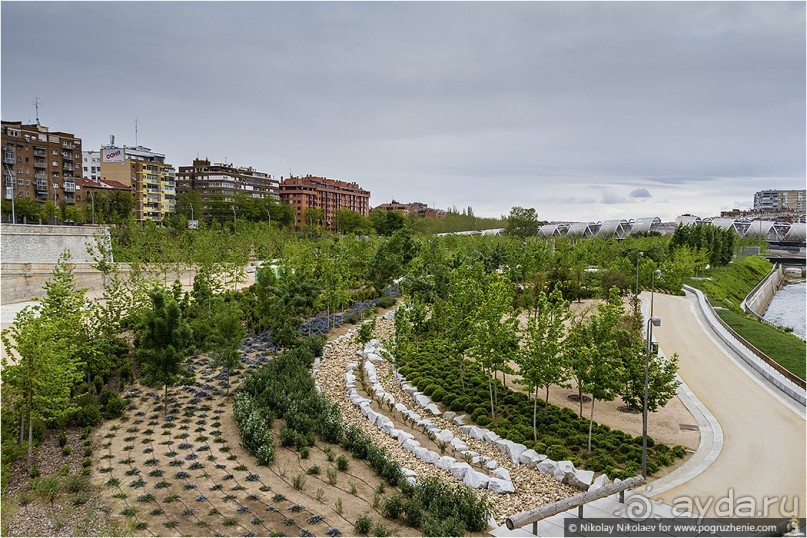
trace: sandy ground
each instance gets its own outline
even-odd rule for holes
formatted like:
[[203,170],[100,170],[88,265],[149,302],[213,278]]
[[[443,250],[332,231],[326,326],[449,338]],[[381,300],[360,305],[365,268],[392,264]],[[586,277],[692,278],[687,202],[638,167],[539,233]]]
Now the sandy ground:
[[[697,321],[692,304],[686,298],[655,294],[655,313],[663,319],[663,325],[653,330],[662,348],[669,354],[678,353],[680,358],[680,375],[719,422],[724,433],[724,446],[716,461],[701,474],[682,485],[660,495],[659,499],[671,504],[700,501],[700,506],[709,508],[696,511],[709,516],[721,515],[718,511],[733,503],[729,500],[747,496],[755,500],[758,514],[772,517],[789,517],[796,503],[799,517],[805,517],[805,490],[807,486],[805,471],[805,420],[750,377],[723,352],[707,335]],[[765,498],[772,502],[768,511],[761,509]]]
[[[666,406],[654,413],[648,415],[648,433],[654,440],[671,446],[682,445],[690,451],[697,449],[700,441],[700,435],[696,428],[686,428],[696,424],[695,419],[677,396],[669,401]],[[642,436],[642,413],[626,413],[617,409],[625,404],[618,396],[614,401],[608,402],[597,401],[595,405],[594,421],[619,429],[634,436]],[[568,408],[580,414],[580,403],[568,399],[569,395],[577,395],[576,384],[572,381],[569,388],[554,386],[550,388],[549,402],[558,406]],[[576,317],[592,311],[600,301],[590,299],[571,303],[570,308]],[[522,387],[518,382],[520,376],[516,375],[506,375],[507,387],[524,392]],[[591,409],[591,402],[583,402],[583,417],[589,418]],[[629,297],[623,299],[626,310],[631,309]],[[543,388],[539,393],[540,406],[546,394]],[[509,364],[517,373],[519,367],[514,363]],[[656,479],[671,469],[662,469]],[[521,322],[525,324],[526,314],[519,317]],[[678,460],[676,467],[684,461]]]

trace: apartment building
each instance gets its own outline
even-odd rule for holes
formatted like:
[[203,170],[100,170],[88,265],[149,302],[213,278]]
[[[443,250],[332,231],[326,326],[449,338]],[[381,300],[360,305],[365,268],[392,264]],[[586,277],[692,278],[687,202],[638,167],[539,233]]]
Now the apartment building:
[[356,182],[347,182],[308,175],[303,177],[292,176],[280,182],[280,200],[289,205],[294,209],[296,225],[301,225],[305,223],[305,210],[311,208],[323,209],[323,225],[333,231],[336,224],[335,217],[337,209],[348,209],[367,217],[369,210],[370,192],[361,188]]
[[754,198],[754,209],[757,211],[790,211],[800,213],[805,213],[805,190],[763,190],[755,193]]
[[7,200],[14,198],[26,197],[41,201],[51,200],[58,205],[76,203],[76,179],[81,177],[82,148],[80,139],[70,132],[50,131],[48,127],[37,124],[26,124],[14,121],[2,121],[3,185],[3,198]]
[[110,145],[101,147],[100,173],[102,181],[114,181],[131,188],[135,201],[135,219],[140,220],[148,220],[161,221],[175,210],[176,188],[176,172],[173,165],[165,162],[165,155],[154,152],[149,148],[141,146],[132,147],[124,146],[120,147]]
[[382,209],[386,211],[399,211],[406,215],[422,217],[436,217],[445,213],[441,211],[429,208],[427,204],[419,202],[403,203],[393,200],[389,203],[381,204],[373,209]]
[[222,195],[227,199],[238,194],[243,194],[249,197],[263,199],[269,198],[279,200],[279,181],[266,173],[258,171],[251,167],[237,167],[231,164],[217,163],[212,163],[207,159],[194,159],[192,166],[180,166],[177,175],[177,189],[178,193],[196,190],[205,202],[210,200],[211,195]]
[[90,150],[82,152],[82,177],[90,179],[95,182],[99,181],[101,176],[100,173],[100,150]]

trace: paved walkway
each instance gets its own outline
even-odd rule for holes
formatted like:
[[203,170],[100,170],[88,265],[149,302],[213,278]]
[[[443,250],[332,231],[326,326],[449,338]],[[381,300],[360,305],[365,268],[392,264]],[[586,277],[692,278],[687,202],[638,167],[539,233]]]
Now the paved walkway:
[[710,517],[740,498],[753,499],[760,511],[765,499],[772,501],[766,515],[770,517],[789,517],[795,501],[799,517],[805,516],[805,456],[806,450],[804,409],[779,393],[724,346],[705,328],[691,295],[681,297],[655,294],[655,315],[662,317],[662,326],[654,329],[654,334],[666,354],[679,354],[679,374],[721,425],[724,438],[722,450],[713,463],[696,476],[676,487],[658,493],[648,492],[656,499],[679,506],[687,498],[697,513]]

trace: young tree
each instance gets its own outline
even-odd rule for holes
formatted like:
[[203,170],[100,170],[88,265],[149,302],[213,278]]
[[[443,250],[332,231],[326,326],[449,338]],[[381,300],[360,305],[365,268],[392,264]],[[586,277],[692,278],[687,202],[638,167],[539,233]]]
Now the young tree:
[[563,299],[560,291],[557,287],[548,298],[543,291],[539,293],[534,316],[528,319],[526,331],[523,340],[523,345],[516,359],[518,363],[523,384],[530,394],[534,392],[533,425],[534,441],[537,441],[537,404],[539,387],[544,387],[546,391],[545,402],[548,407],[549,389],[551,385],[561,385],[568,379],[567,368],[563,353],[564,333],[564,323],[569,317],[569,303]]
[[227,396],[229,396],[230,382],[230,377],[232,369],[236,368],[240,362],[239,348],[243,339],[246,334],[246,330],[241,321],[242,313],[235,303],[224,303],[223,307],[219,310],[213,319],[213,333],[212,337],[213,345],[213,350],[217,357],[216,362],[227,374]]
[[[668,358],[658,356],[657,352],[652,352],[648,365],[648,412],[654,412],[663,407],[676,393],[677,388],[680,384],[677,378],[678,362],[678,355],[674,354]],[[639,410],[643,409],[644,393],[645,363],[647,359],[645,346],[636,346],[631,351],[626,369],[626,381],[621,396],[626,405],[632,410]]]
[[39,305],[26,308],[18,314],[12,327],[2,333],[2,340],[12,361],[3,358],[2,380],[4,392],[10,392],[22,419],[28,417],[29,463],[32,457],[33,431],[33,421],[56,421],[70,414],[76,408],[70,404],[71,387],[82,378],[83,358],[90,349],[85,330],[84,298],[86,290],[77,288],[73,278],[73,266],[68,263],[69,251],[59,258],[51,278],[45,285],[46,295]]
[[495,408],[497,404],[496,379],[497,372],[512,373],[509,362],[518,348],[517,331],[518,320],[512,308],[513,302],[513,293],[511,284],[504,278],[494,273],[487,276],[484,281],[480,281],[481,291],[469,317],[469,322],[473,328],[469,353],[488,375],[491,410],[491,419],[496,421]]
[[164,387],[164,410],[167,415],[168,389],[190,373],[183,369],[184,362],[192,345],[192,335],[190,327],[181,312],[179,305],[163,290],[154,289],[151,294],[152,308],[145,313],[142,320],[142,327],[136,342],[138,360],[141,364],[142,378],[145,386]]
[[515,206],[511,210],[507,218],[505,229],[505,234],[516,236],[523,239],[527,237],[536,235],[538,231],[539,220],[535,208],[526,208]]

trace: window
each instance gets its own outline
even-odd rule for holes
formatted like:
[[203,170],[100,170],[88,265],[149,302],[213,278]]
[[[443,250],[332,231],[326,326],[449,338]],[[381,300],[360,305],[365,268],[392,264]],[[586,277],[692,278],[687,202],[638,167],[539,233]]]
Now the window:
[[25,184],[28,186],[30,186],[30,180],[26,180]]

